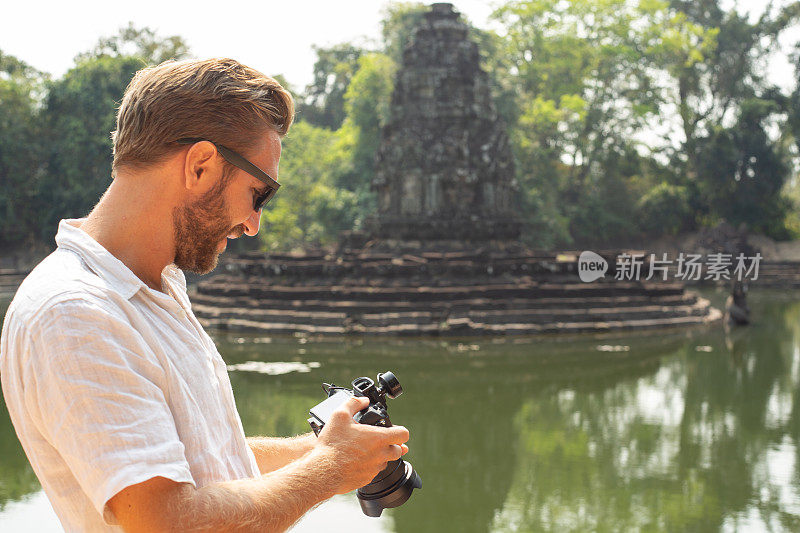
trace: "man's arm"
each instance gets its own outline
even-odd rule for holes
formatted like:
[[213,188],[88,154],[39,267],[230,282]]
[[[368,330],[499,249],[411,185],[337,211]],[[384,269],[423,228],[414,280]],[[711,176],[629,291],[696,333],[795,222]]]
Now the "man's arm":
[[312,432],[303,435],[287,438],[263,437],[248,437],[247,442],[256,459],[260,473],[265,474],[271,472],[299,459],[312,450],[317,439]]
[[188,484],[157,477],[125,488],[107,502],[109,507],[126,532],[197,531],[284,531],[300,518],[306,511],[333,495],[348,492],[369,483],[388,461],[400,458],[407,450],[408,431],[401,426],[383,428],[356,423],[351,417],[369,404],[366,398],[352,397],[334,412],[309,453],[279,469],[258,478],[216,483],[197,489]]

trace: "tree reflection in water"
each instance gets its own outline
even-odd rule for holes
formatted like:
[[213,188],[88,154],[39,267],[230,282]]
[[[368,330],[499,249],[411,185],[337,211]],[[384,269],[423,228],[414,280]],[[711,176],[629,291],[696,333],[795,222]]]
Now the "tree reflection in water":
[[[8,502],[22,499],[23,497],[40,489],[39,483],[17,439],[4,402],[0,401],[0,512],[4,509]],[[0,513],[0,525],[2,525],[2,517]]]
[[[536,394],[527,400],[515,417],[515,431],[518,444],[517,463],[509,495],[488,531],[676,530],[763,529],[796,530],[800,527],[800,505],[797,438],[798,434],[798,370],[800,366],[800,304],[758,302],[757,326],[733,333],[727,339],[720,333],[707,335],[687,343],[672,356],[663,357],[656,371],[643,376],[620,374],[612,382],[598,388],[596,383],[566,383],[553,394]],[[695,351],[698,340],[711,345],[711,353]]]

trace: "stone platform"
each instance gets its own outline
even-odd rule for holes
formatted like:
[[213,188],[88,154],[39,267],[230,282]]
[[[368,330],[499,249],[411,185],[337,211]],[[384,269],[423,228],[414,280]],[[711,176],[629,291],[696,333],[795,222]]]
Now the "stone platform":
[[206,328],[276,334],[451,335],[506,335],[559,334],[701,325],[719,319],[722,315],[708,301],[674,283],[598,281],[584,284],[577,278],[575,261],[562,259],[558,254],[526,251],[496,252],[479,250],[467,252],[401,254],[365,252],[289,254],[249,254],[226,260],[223,273],[198,284],[192,295],[194,312]]
[[767,288],[774,289],[795,290],[800,289],[800,262],[794,261],[762,261],[760,266],[758,279],[750,282],[750,288]]
[[25,270],[13,269],[4,269],[0,268],[0,299],[11,299],[19,286],[27,275],[29,271]]

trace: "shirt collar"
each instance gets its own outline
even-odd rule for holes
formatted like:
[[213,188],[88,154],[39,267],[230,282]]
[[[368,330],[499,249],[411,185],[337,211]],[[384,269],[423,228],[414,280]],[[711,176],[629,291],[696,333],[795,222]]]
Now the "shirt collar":
[[[145,283],[139,278],[121,261],[113,255],[83,230],[81,226],[86,219],[66,219],[60,221],[56,238],[57,246],[74,252],[80,256],[90,269],[107,282],[109,286],[128,300],[142,288],[149,289]],[[184,291],[186,286],[184,274],[173,265],[168,265],[161,274],[182,287]]]
[[187,311],[191,309],[191,303],[188,297],[186,280],[184,272],[173,264],[166,266],[162,273],[163,283],[170,286],[177,285],[178,290],[173,290],[172,294],[174,298],[183,309]]

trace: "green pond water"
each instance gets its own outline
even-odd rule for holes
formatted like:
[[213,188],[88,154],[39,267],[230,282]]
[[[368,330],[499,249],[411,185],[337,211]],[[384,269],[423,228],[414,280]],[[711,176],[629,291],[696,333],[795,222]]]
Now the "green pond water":
[[[307,409],[322,399],[322,381],[346,385],[355,377],[393,370],[406,391],[389,405],[392,420],[411,429],[409,460],[423,477],[423,487],[404,505],[375,520],[362,516],[354,494],[339,496],[308,514],[295,531],[468,532],[548,531],[798,531],[800,523],[800,293],[754,291],[749,295],[755,324],[727,334],[720,325],[688,331],[654,332],[594,337],[515,339],[331,339],[259,337],[225,334],[215,336],[223,356],[231,366],[251,362],[230,374],[246,434],[290,435],[307,431]],[[4,406],[0,402],[0,531],[60,531],[58,524],[18,442]],[[719,303],[725,295],[709,294]]]

